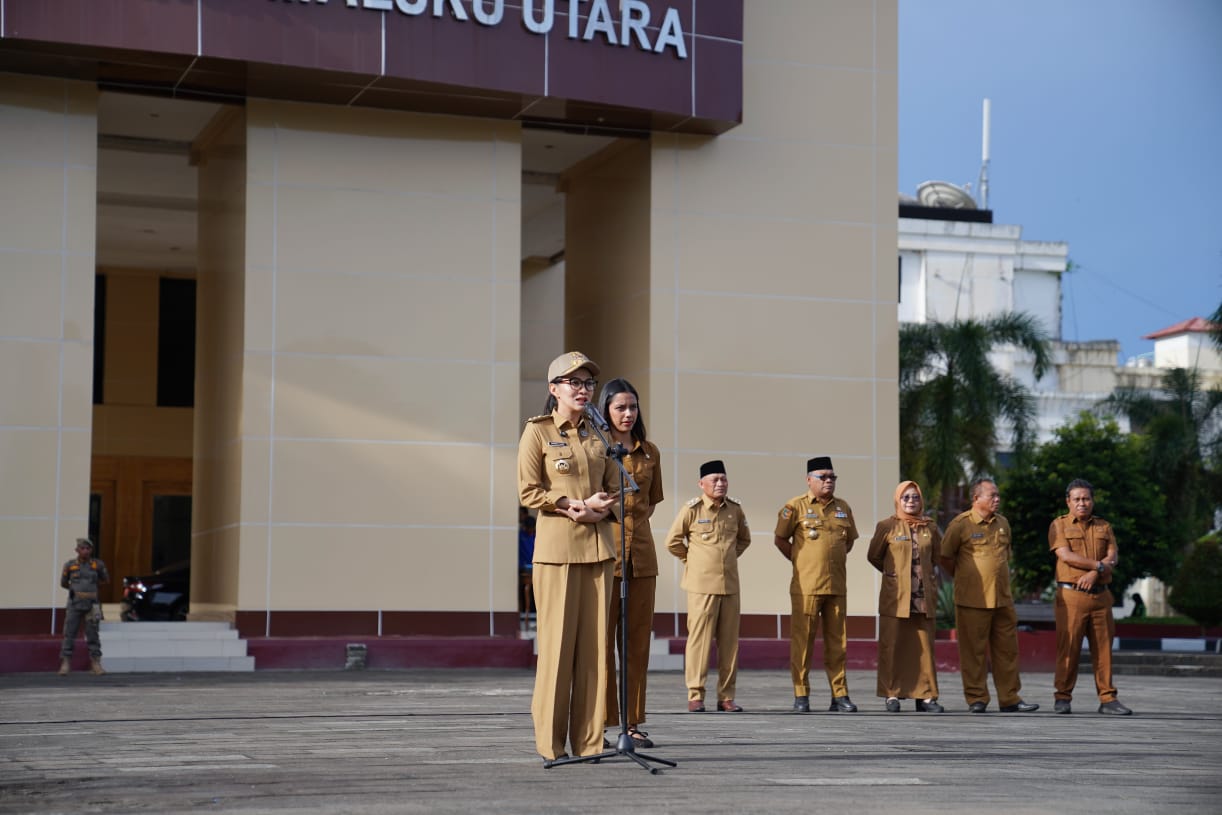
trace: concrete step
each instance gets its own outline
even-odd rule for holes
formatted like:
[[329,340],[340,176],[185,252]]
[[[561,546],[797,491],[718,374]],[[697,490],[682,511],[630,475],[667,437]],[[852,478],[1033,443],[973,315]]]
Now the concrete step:
[[103,622],[100,627],[100,636],[105,640],[162,640],[166,639],[183,640],[201,640],[238,639],[238,633],[230,624],[218,622]]
[[203,656],[195,657],[112,657],[105,653],[104,646],[103,666],[108,673],[199,672],[253,672],[255,668],[255,658],[248,656],[226,657]]
[[100,628],[104,667],[110,673],[156,672],[254,671],[255,658],[247,655],[247,645],[229,623],[219,622],[104,622]]

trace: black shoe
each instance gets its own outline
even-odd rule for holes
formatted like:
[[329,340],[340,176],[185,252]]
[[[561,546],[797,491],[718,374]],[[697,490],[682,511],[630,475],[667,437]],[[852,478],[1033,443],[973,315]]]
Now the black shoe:
[[885,704],[885,708],[887,712],[895,713],[900,712],[901,708],[899,700],[896,698],[887,698]]
[[1020,700],[1017,704],[1000,707],[1000,711],[1004,713],[1022,713],[1033,712],[1039,709],[1039,705],[1034,703],[1027,703]]
[[1131,715],[1132,711],[1117,700],[1114,700],[1101,704],[1097,712],[1101,714],[1122,715]]
[[1054,703],[1054,714],[1070,714],[1072,713],[1070,700],[1062,699],[1056,699]]
[[651,748],[655,746],[654,742],[648,737],[648,733],[632,727],[628,730],[629,735],[632,740],[634,747],[639,748]]
[[833,698],[829,707],[829,712],[857,712],[858,708],[847,695]]
[[811,709],[809,703],[809,696],[795,696],[793,707],[793,711],[801,713],[809,713]]
[[969,707],[969,712],[975,714],[981,714],[986,713],[987,703],[983,702],[972,702]]
[[944,708],[936,700],[932,699],[927,701],[918,699],[915,703],[915,707],[916,711],[921,712],[940,713],[944,712]]

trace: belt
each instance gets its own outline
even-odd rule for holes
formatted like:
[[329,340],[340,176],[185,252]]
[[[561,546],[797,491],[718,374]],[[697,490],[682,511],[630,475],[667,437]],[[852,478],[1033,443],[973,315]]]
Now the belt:
[[1075,583],[1058,581],[1056,586],[1094,595],[1097,595],[1110,588],[1106,585],[1096,585],[1089,589],[1084,589],[1080,587]]
[[74,593],[76,598],[85,599],[96,599],[98,593],[94,592],[86,592],[76,591]]

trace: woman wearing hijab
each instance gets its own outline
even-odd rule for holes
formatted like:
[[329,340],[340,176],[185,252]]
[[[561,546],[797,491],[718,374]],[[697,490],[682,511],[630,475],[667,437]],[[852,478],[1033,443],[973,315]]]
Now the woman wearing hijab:
[[887,712],[900,712],[900,699],[914,698],[917,712],[943,712],[943,707],[939,704],[934,649],[937,600],[934,560],[942,535],[931,519],[925,516],[923,498],[919,486],[914,481],[905,481],[897,487],[894,495],[895,515],[878,522],[866,558],[882,575],[879,599],[879,625],[877,695],[884,698]]

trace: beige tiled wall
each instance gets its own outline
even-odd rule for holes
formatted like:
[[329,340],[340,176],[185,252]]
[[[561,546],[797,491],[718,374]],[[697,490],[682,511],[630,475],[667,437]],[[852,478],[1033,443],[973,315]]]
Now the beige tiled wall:
[[0,389],[0,555],[4,560],[2,591],[4,608],[60,607],[65,597],[57,585],[60,565],[72,557],[75,537],[87,534],[91,432],[94,248],[96,197],[97,91],[91,84],[6,74],[0,76],[0,260],[0,366],[6,385]]
[[[667,501],[653,518],[659,540],[684,500],[697,494],[698,464],[713,457],[726,460],[731,494],[742,500],[753,529],[753,544],[741,561],[744,613],[788,615],[789,566],[772,544],[776,513],[786,499],[805,491],[805,461],[815,454],[830,454],[841,477],[837,492],[854,508],[862,538],[850,556],[849,612],[869,616],[876,608],[875,572],[865,561],[865,547],[877,519],[889,514],[897,473],[895,160],[896,6],[894,0],[861,3],[778,1],[745,4],[744,124],[715,139],[657,134],[653,139],[650,363],[652,391],[645,415],[667,461]],[[684,610],[677,560],[664,556],[658,591],[658,612]]]
[[520,276],[520,142],[518,125],[509,123],[248,100],[247,191],[241,448],[240,551],[232,561],[240,570],[238,609],[513,610],[516,606],[516,502],[514,455],[519,432]]
[[193,473],[191,617],[201,619],[232,613],[238,601],[240,586],[265,574],[253,563],[248,573],[240,572],[240,539],[244,533],[247,457],[251,454],[241,434],[244,408],[250,397],[244,392],[253,373],[244,367],[244,350],[247,339],[246,246],[247,230],[245,120],[242,112],[223,110],[218,115],[219,132],[202,156],[198,179],[197,337]]
[[565,230],[566,262],[566,345],[584,351],[601,366],[601,382],[620,377],[630,380],[646,404],[649,396],[650,232],[650,147],[648,141],[623,139],[609,145],[567,172],[562,182],[566,197]]

